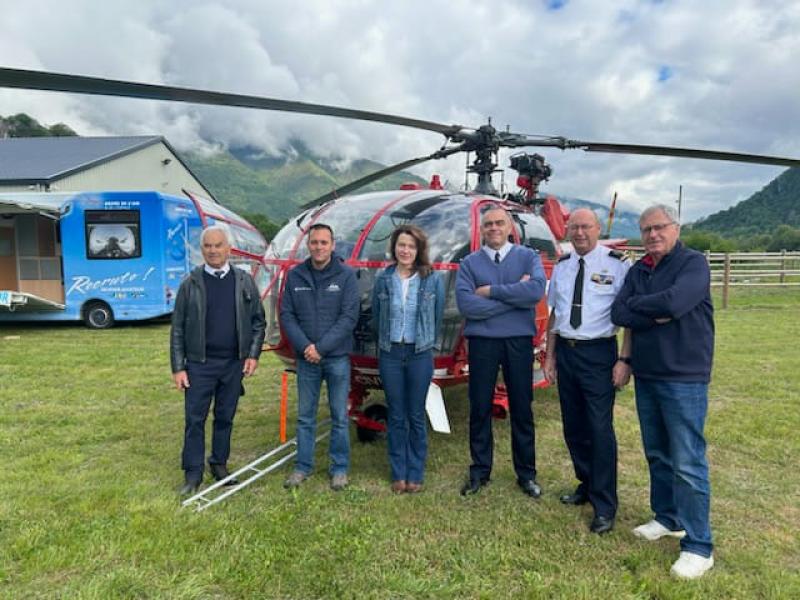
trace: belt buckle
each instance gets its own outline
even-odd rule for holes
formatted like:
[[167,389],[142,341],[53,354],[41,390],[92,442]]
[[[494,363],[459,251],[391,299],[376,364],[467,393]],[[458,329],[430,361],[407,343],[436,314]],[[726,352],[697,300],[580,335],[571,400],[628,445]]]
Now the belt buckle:
[[577,340],[569,338],[565,339],[565,340],[569,346],[574,348],[577,344]]

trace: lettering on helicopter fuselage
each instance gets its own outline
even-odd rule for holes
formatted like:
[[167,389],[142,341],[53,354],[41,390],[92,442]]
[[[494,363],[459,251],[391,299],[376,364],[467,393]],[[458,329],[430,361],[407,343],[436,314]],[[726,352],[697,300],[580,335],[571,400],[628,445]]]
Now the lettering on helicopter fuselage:
[[354,378],[356,382],[368,388],[382,388],[382,382],[379,375],[359,374],[355,374]]

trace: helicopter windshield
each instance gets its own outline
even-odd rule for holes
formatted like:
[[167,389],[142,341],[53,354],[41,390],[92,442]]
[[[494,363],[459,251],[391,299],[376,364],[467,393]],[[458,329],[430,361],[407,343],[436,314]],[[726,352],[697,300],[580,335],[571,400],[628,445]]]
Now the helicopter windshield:
[[390,258],[388,244],[392,231],[399,225],[410,222],[418,226],[427,234],[429,242],[429,257],[432,262],[458,262],[469,252],[470,234],[470,212],[471,200],[464,196],[440,195],[423,198],[414,195],[393,206],[374,224],[366,238],[358,259],[368,261],[384,261]]
[[518,232],[521,243],[543,254],[550,259],[555,259],[556,255],[556,250],[555,241],[549,228],[541,217],[533,213],[513,212],[513,217],[514,225]]
[[[367,199],[361,198],[354,201],[347,197],[322,212],[315,222],[329,225],[334,232],[336,246],[335,253],[346,259],[350,258],[359,238],[373,216],[389,202],[397,197],[398,191],[378,193]],[[308,251],[305,241],[306,235],[298,247],[294,258],[302,260],[308,257]]]

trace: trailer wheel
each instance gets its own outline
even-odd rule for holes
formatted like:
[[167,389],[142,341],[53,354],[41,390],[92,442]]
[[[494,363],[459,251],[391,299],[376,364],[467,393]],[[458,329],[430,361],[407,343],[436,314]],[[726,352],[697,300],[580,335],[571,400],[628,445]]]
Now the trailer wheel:
[[90,303],[84,307],[84,322],[87,327],[91,329],[109,329],[114,323],[114,317],[113,312],[109,305],[104,302],[97,301]]
[[[372,404],[364,409],[364,416],[385,425],[388,423],[388,410],[386,406],[382,404]],[[360,442],[372,442],[384,439],[386,436],[386,431],[377,431],[362,427],[357,427],[357,437]]]

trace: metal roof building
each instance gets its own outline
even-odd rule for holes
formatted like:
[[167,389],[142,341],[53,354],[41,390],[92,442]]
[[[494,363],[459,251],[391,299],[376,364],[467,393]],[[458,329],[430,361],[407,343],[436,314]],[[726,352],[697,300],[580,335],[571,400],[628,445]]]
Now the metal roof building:
[[165,138],[158,136],[104,137],[76,137],[41,137],[0,139],[0,192],[51,191],[150,190],[179,195],[183,188],[213,199],[211,192],[198,180]]

